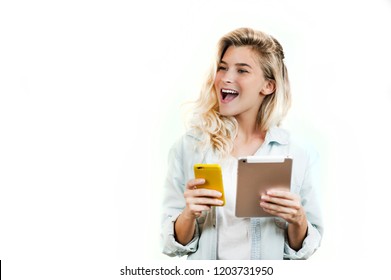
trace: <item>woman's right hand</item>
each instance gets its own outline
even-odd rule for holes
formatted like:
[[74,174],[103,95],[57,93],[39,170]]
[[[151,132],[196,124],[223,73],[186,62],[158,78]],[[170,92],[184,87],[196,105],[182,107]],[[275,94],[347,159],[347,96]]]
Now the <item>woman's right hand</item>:
[[202,214],[202,211],[209,210],[211,209],[211,206],[219,206],[223,204],[223,201],[219,199],[222,195],[219,191],[202,188],[198,188],[197,186],[201,186],[205,183],[205,179],[193,179],[188,181],[186,185],[186,189],[184,193],[185,200],[186,202],[186,206],[182,214],[186,216],[185,217],[194,219],[198,217]]
[[205,179],[193,179],[188,181],[186,185],[186,189],[184,193],[184,197],[186,202],[186,206],[182,213],[178,217],[175,223],[174,227],[176,240],[183,245],[188,244],[194,236],[195,230],[195,219],[199,217],[203,213],[201,211],[210,210],[211,206],[216,205],[214,206],[222,205],[223,201],[219,199],[222,195],[219,191],[196,187],[205,184]]

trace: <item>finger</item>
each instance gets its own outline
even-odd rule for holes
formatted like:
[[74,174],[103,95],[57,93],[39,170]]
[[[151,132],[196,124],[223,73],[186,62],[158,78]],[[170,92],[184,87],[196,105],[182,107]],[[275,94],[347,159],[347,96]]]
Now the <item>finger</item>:
[[281,213],[277,211],[272,210],[264,209],[264,211],[274,216],[279,217],[283,219],[288,222],[291,222],[292,221],[291,216],[292,215]]
[[260,204],[261,207],[265,210],[277,212],[283,214],[287,214],[294,215],[296,214],[298,210],[294,208],[286,207],[279,205],[262,201]]
[[266,195],[282,198],[289,199],[293,200],[294,199],[299,196],[297,196],[297,195],[287,191],[271,190],[270,190],[266,192]]
[[191,205],[189,208],[190,210],[193,214],[198,213],[202,213],[202,211],[208,211],[210,210],[210,206],[206,205]]
[[222,196],[222,193],[218,191],[208,189],[201,188],[197,189],[193,189],[185,191],[185,197],[207,197],[218,198]]
[[202,212],[194,212],[193,215],[197,218],[199,218],[202,214]]
[[292,200],[288,199],[284,199],[267,195],[262,195],[261,197],[261,201],[263,202],[267,202],[282,206],[290,208],[298,209],[297,210],[301,208],[301,202],[296,199]]
[[187,199],[186,202],[191,205],[208,205],[219,206],[223,204],[223,201],[218,199],[214,199],[205,197],[191,197]]
[[263,209],[264,211],[275,216],[279,216],[281,213],[277,211],[272,210],[264,208]]
[[197,185],[201,185],[205,183],[205,179],[201,178],[197,179],[194,179],[187,182],[186,187],[188,189],[194,189]]

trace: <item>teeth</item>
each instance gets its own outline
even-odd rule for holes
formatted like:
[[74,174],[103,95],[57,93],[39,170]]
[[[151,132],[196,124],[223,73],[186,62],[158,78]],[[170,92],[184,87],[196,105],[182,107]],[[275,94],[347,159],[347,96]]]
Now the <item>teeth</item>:
[[228,89],[222,89],[222,91],[221,89],[222,93],[229,94],[238,94],[238,92],[234,90]]

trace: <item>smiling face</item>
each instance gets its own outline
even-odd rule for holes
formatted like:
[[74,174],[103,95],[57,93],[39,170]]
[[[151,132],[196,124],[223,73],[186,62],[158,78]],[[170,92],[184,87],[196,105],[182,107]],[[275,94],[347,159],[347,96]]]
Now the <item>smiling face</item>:
[[254,51],[249,47],[245,46],[239,47],[229,46],[219,64],[214,84],[218,99],[220,114],[224,116],[231,116],[240,117],[244,116],[252,118],[256,118],[260,106],[265,96],[274,92],[274,82],[265,79],[264,74]]

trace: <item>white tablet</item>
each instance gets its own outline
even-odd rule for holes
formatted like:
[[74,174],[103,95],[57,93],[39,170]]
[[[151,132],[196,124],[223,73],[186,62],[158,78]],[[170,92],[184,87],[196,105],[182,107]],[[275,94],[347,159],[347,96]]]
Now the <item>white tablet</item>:
[[237,188],[235,216],[239,217],[270,217],[272,215],[262,210],[260,203],[261,195],[266,193],[269,190],[281,190],[290,191],[292,166],[292,160],[293,159],[281,156],[251,156],[243,158],[238,158],[238,165]]

